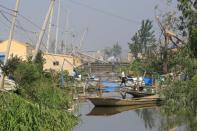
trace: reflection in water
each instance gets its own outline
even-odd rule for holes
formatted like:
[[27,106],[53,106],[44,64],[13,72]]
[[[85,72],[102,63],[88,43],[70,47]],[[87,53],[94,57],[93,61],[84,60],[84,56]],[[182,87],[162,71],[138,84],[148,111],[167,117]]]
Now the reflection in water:
[[[88,101],[79,104],[81,105],[78,113],[81,114],[81,123],[72,130],[77,131],[119,131],[117,130],[132,131],[130,130],[139,131],[197,131],[197,117],[196,100],[196,96],[194,101],[192,98],[193,104],[189,103],[182,103],[174,101],[170,101],[172,104],[165,103],[163,106],[159,107],[152,105],[145,106],[145,105],[141,106],[119,107],[113,107],[103,108],[101,107],[97,108],[93,108],[93,105]],[[121,97],[119,93],[115,92],[114,88],[110,88],[113,87],[118,88],[117,83],[114,84],[110,82],[101,83],[111,90],[99,90],[96,93],[94,92],[88,95],[91,96],[91,95],[99,97],[103,96],[104,97],[115,97],[119,98]],[[110,93],[105,93],[105,91],[114,91]],[[101,89],[102,89],[100,82],[98,86]],[[180,98],[177,100],[181,100],[181,96]],[[185,99],[187,98],[182,98]]]
[[96,96],[98,97],[102,97],[103,91],[99,88],[96,92]]
[[[188,131],[197,131],[197,109],[195,109],[188,105],[187,107],[182,106],[182,107],[178,109],[172,106],[170,106],[166,104],[161,109],[163,119],[161,127],[163,129],[167,129],[179,127],[181,126],[183,128]],[[175,109],[177,110],[174,110]]]
[[109,116],[117,114],[125,111],[134,110],[142,108],[154,108],[158,105],[154,104],[147,104],[145,105],[140,105],[132,106],[128,106],[112,107],[94,107],[91,111],[91,112],[86,115],[99,116]]
[[155,111],[157,110],[147,109],[140,109],[142,110],[137,110],[135,111],[140,118],[144,120],[144,124],[146,129],[148,128],[153,129],[151,128],[155,127],[155,118],[153,117],[155,117],[157,112]]
[[184,124],[185,119],[181,116],[173,114],[175,115],[171,115],[165,113],[167,112],[162,112],[164,111],[163,107],[159,107],[159,108],[150,109],[146,109],[136,110],[135,111],[139,117],[140,118],[144,121],[144,125],[146,129],[150,129],[150,130],[155,127],[157,127],[157,130],[160,131],[179,131],[185,129],[185,122]]
[[82,114],[81,119],[81,123],[73,129],[75,130],[73,131],[86,131],[91,130],[98,131],[102,130],[107,131],[115,130],[114,131],[123,129],[124,127],[124,131],[138,130],[141,131],[184,131],[190,129],[194,129],[190,131],[196,131],[195,129],[196,125],[192,124],[191,127],[186,126],[186,122],[190,119],[190,122],[194,121],[194,117],[191,117],[191,115],[189,115],[190,117],[185,118],[181,115],[174,115],[168,112],[167,111],[164,107],[159,107],[155,105],[140,106],[120,107],[98,107],[94,108],[92,104],[88,101],[84,103],[83,103],[80,108],[80,114]]
[[[159,107],[155,105],[149,105],[118,107],[98,107],[94,108],[90,101],[85,101],[87,102],[80,103],[84,106],[80,106],[80,110],[79,114],[82,114],[80,118],[81,118],[81,123],[73,129],[75,130],[73,131],[83,131],[92,130],[97,131],[104,130],[108,131],[113,130],[120,130],[124,128],[124,131],[136,130],[145,131],[197,131],[197,120],[196,109],[188,106],[187,108],[185,107],[179,108],[171,106],[165,104],[165,105]],[[94,94],[98,96],[102,94],[102,96],[114,96],[118,97],[116,93],[104,93],[104,95],[101,91],[100,93]]]

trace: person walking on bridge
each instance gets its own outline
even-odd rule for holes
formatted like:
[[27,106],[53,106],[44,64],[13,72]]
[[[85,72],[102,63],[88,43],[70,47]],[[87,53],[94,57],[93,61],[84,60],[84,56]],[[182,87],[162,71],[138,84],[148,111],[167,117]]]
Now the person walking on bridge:
[[126,76],[124,72],[124,70],[121,74],[121,83],[120,85],[121,87],[123,83],[125,87],[126,85]]

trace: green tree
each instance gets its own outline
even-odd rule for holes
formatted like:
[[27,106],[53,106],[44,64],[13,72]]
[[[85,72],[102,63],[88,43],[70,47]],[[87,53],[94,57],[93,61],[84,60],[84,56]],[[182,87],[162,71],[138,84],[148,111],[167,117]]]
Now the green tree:
[[141,45],[139,41],[138,33],[134,33],[136,34],[131,38],[132,42],[133,43],[128,43],[129,45],[130,50],[134,55],[135,58],[137,58],[137,54],[142,51],[141,50],[141,48],[142,50]]
[[136,57],[138,53],[145,53],[145,54],[150,51],[147,50],[148,45],[149,47],[153,45],[154,45],[155,41],[156,43],[154,32],[152,29],[153,27],[152,21],[151,21],[147,19],[142,21],[140,29],[136,32],[134,36],[131,38],[132,42],[128,43],[129,45],[130,50]]
[[45,58],[44,60],[42,51],[39,51],[34,62],[36,63],[34,64],[36,64],[39,71],[43,71],[43,66],[45,62]]
[[0,67],[5,75],[13,74],[15,70],[16,70],[18,65],[20,65],[18,64],[22,62],[22,61],[19,57],[15,56],[11,56],[11,58],[9,58],[5,66],[2,61],[1,63],[0,61]]
[[175,121],[180,120],[180,116],[183,121],[182,121],[186,126],[187,124],[187,130],[195,131],[196,130],[197,120],[196,121],[197,114],[196,110],[197,108],[196,104],[197,100],[197,98],[195,94],[197,93],[197,77],[196,72],[197,62],[196,58],[197,58],[197,10],[197,4],[196,0],[177,0],[178,6],[177,4],[178,11],[179,9],[182,13],[180,17],[179,17],[181,21],[180,23],[176,23],[178,26],[179,31],[182,31],[182,35],[186,36],[184,32],[187,32],[187,42],[185,46],[178,49],[178,50],[175,55],[171,55],[170,59],[169,60],[169,69],[175,74],[177,74],[181,76],[182,80],[177,80],[175,79],[173,80],[169,78],[169,82],[167,82],[165,88],[163,88],[161,93],[165,96],[164,112],[171,116],[176,116],[179,118],[176,120],[172,120]]
[[138,32],[139,38],[141,39],[139,39],[141,44],[143,48],[145,53],[147,52],[147,47],[148,43],[150,45],[154,43],[155,43],[156,40],[155,39],[154,31],[152,30],[153,26],[152,21],[151,21],[147,19],[148,20],[144,20],[142,21],[140,30]]
[[197,43],[196,45],[197,41],[197,1],[195,0],[177,0],[178,2],[178,6],[177,6],[180,11],[182,12],[182,16],[180,18],[182,21],[181,25],[180,23],[180,27],[179,29],[184,31],[187,30],[188,34],[189,41],[188,42],[190,48],[194,56],[197,58]]

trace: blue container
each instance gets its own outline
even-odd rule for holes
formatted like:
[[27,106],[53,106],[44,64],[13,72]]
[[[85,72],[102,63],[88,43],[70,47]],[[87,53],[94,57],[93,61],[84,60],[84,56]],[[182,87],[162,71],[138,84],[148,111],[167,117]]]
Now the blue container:
[[154,78],[147,77],[143,77],[145,78],[143,79],[146,86],[152,86],[154,79]]
[[5,58],[5,54],[1,52],[0,53],[0,61],[2,61],[3,62]]

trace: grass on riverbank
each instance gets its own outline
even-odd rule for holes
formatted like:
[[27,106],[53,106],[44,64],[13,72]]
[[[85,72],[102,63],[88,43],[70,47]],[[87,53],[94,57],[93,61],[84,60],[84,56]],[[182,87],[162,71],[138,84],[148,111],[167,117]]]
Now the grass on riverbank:
[[17,86],[15,92],[0,92],[0,130],[4,131],[16,131],[20,130],[24,131],[28,130],[33,131],[51,131],[49,130],[67,131],[71,130],[78,122],[78,118],[66,111],[72,106],[73,101],[72,97],[66,89],[62,89],[59,85],[60,81],[60,76],[58,72],[53,73],[44,71],[43,68],[43,63],[45,62],[42,56],[42,53],[39,54],[34,62],[30,61],[31,60],[23,61],[19,58],[15,57],[11,57],[6,65],[2,67],[3,72],[5,75],[12,74]]
[[27,100],[13,93],[7,93],[4,92],[0,93],[0,100],[1,98],[0,105],[0,130],[8,130],[12,131],[19,130],[33,130],[37,131],[52,130],[62,130],[66,131],[71,130],[73,126],[77,124],[78,119],[71,114],[62,110],[57,109],[53,109],[46,107],[45,108],[38,104]]

